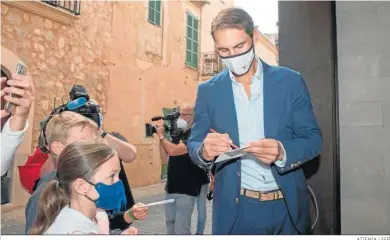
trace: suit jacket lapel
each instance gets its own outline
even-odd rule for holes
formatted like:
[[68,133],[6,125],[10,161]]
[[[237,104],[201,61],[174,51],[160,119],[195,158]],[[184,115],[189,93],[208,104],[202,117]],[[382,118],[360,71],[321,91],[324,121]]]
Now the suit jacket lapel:
[[221,114],[217,117],[221,120],[220,121],[221,130],[214,129],[220,131],[224,133],[228,133],[230,137],[235,144],[239,146],[239,140],[238,125],[236,112],[233,93],[232,84],[231,80],[229,76],[229,72],[226,68],[224,75],[217,84],[221,87],[216,89],[220,90],[218,97],[218,102],[220,103],[218,107],[220,108],[218,112]]
[[[277,130],[279,124],[279,120],[283,109],[283,94],[279,86],[279,76],[276,75],[272,67],[262,61],[263,71],[263,87],[264,99],[263,103],[264,119],[264,132],[266,138],[276,138]],[[232,85],[228,70],[225,68],[223,75],[215,85],[219,85],[217,95],[218,108],[217,114],[219,119],[217,129],[218,132],[227,132],[235,144],[239,146],[239,141],[238,124],[234,100]]]
[[283,106],[283,98],[281,90],[279,86],[278,87],[279,81],[278,76],[275,75],[275,71],[273,71],[272,67],[262,61],[263,67],[263,77],[264,107],[264,130],[265,138],[276,138],[278,125],[279,125],[279,121],[281,113]]

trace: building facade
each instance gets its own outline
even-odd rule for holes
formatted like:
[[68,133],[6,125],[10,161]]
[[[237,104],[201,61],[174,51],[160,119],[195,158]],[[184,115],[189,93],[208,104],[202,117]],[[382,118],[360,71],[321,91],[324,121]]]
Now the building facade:
[[119,132],[137,147],[137,160],[125,166],[130,183],[134,187],[157,183],[161,181],[163,167],[159,156],[158,141],[145,136],[145,124],[154,116],[158,116],[183,103],[194,103],[199,80],[211,78],[212,74],[205,76],[202,72],[204,65],[204,53],[214,51],[214,45],[210,33],[210,26],[213,18],[222,8],[234,6],[232,1],[183,1],[58,1],[54,4],[38,1],[1,1],[1,48],[2,52],[1,67],[4,74],[8,75],[13,72],[17,62],[23,60],[29,67],[29,76],[35,81],[36,97],[29,121],[30,127],[23,142],[16,155],[13,168],[8,175],[12,179],[10,187],[11,202],[15,204],[24,204],[29,196],[21,187],[17,167],[24,164],[28,156],[35,150],[40,129],[39,122],[50,112],[54,105],[58,106],[69,99],[68,94],[73,84],[80,84],[85,86],[90,96],[100,104],[104,112],[104,129],[109,132]]

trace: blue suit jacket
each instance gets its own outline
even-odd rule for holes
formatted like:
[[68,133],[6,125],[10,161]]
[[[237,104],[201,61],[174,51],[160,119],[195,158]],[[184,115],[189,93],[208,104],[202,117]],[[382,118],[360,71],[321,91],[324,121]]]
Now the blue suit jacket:
[[[322,136],[312,109],[310,96],[301,74],[290,69],[276,66],[270,66],[262,61],[264,74],[264,123],[265,137],[275,139],[282,143],[287,154],[287,161],[284,167],[280,168],[273,164],[271,168],[276,182],[282,191],[293,222],[300,232],[307,233],[310,229],[310,222],[308,198],[306,180],[302,170],[301,165],[317,156],[320,152],[322,144]],[[220,133],[228,133],[235,144],[239,145],[239,134],[231,81],[228,70],[226,69],[210,80],[200,84],[198,88],[195,110],[194,123],[191,136],[188,143],[188,151],[195,164],[205,165],[198,157],[198,151],[211,128]],[[236,218],[238,207],[237,199],[240,194],[241,179],[239,174],[241,170],[240,161],[234,161],[229,164],[221,165],[216,163],[216,169],[213,206],[213,234],[229,234]],[[258,216],[259,218],[268,216]]]

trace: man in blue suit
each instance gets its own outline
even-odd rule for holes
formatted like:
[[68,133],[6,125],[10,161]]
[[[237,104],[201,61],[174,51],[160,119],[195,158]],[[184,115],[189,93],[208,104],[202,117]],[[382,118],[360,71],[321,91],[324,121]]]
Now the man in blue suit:
[[255,56],[254,47],[258,37],[251,18],[244,10],[237,8],[229,8],[221,11],[212,23],[211,33],[215,41],[216,51],[227,68],[210,80],[199,85],[196,102],[194,123],[188,145],[188,151],[194,163],[210,168],[214,165],[214,160],[223,153],[231,150],[231,146],[246,147],[246,155],[238,159],[216,163],[213,209],[213,234],[308,234],[310,230],[309,206],[306,181],[301,166],[318,155],[322,144],[322,136],[313,112],[309,93],[300,73],[284,67],[270,66]]

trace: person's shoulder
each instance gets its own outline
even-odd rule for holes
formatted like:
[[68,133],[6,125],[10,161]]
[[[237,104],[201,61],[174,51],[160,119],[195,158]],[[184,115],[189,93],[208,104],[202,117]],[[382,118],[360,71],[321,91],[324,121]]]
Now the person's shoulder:
[[46,233],[47,234],[80,234],[84,235],[89,234],[100,234],[100,231],[97,225],[81,213],[77,211],[66,206],[62,209],[52,225]]
[[203,89],[211,87],[217,83],[218,82],[228,77],[229,77],[229,72],[227,68],[225,68],[214,76],[210,78],[210,79],[200,83],[198,87],[200,88],[198,89]]
[[38,201],[41,194],[43,190],[47,183],[54,179],[56,172],[52,172],[42,177],[37,184],[36,190],[33,192],[28,201],[26,205],[26,208],[28,208],[33,202]]
[[52,172],[50,172],[50,173],[43,176],[42,176],[36,185],[36,189],[32,195],[32,196],[37,195],[41,194],[40,193],[46,185],[49,182],[53,180],[54,180],[55,176],[56,176],[56,172],[54,171]]
[[293,69],[283,66],[269,66],[271,72],[273,73],[282,75],[286,77],[293,77],[294,79],[296,78],[300,78],[302,77],[301,73]]
[[[38,181],[37,185],[36,183],[36,187],[35,191],[32,194],[28,201],[30,204],[35,201],[39,200],[39,198],[45,186],[48,181],[48,180],[43,177]],[[29,205],[28,203],[27,205]]]
[[271,75],[279,82],[284,85],[288,88],[292,90],[302,89],[301,88],[305,85],[302,74],[299,72],[293,69],[287,67],[281,66],[269,66],[269,70]]
[[56,171],[53,171],[41,177],[41,179],[39,183],[37,184],[42,185],[40,184],[48,182],[50,181],[54,179],[55,179],[55,177],[57,173]]
[[95,229],[87,228],[84,226],[70,226],[72,227],[67,226],[65,227],[66,224],[62,224],[61,226],[57,226],[53,224],[45,233],[47,235],[100,235],[101,233],[97,228]]

